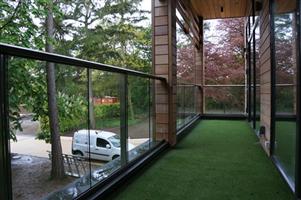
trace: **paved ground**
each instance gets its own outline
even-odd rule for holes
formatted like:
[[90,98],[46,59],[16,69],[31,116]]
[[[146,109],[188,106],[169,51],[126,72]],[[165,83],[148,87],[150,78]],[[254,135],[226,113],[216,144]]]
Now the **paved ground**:
[[[39,122],[34,122],[29,118],[25,118],[22,123],[23,132],[18,131],[16,135],[17,135],[17,142],[11,142],[11,152],[26,155],[48,158],[48,153],[46,152],[51,150],[51,145],[46,143],[42,140],[36,140],[36,134],[39,130]],[[130,136],[129,142],[135,146],[139,145],[147,140],[149,138],[140,138],[132,139],[134,136],[141,135],[142,132],[145,136],[145,128],[147,127],[145,123],[140,123],[142,124],[132,126],[129,128]],[[62,146],[63,154],[71,154],[72,142],[72,137],[68,136],[61,136],[61,142]],[[110,130],[113,131],[114,129]]]
[[[16,133],[18,142],[11,142],[11,152],[25,155],[29,155],[48,158],[48,153],[46,152],[51,150],[51,145],[46,143],[42,140],[38,140],[34,138],[36,138],[36,133],[38,132],[39,128],[39,122],[35,122],[33,121],[29,118],[23,120],[22,125],[23,131],[21,132],[19,131]],[[62,147],[64,155],[65,154],[71,154],[72,137],[66,137],[62,136],[61,139]]]

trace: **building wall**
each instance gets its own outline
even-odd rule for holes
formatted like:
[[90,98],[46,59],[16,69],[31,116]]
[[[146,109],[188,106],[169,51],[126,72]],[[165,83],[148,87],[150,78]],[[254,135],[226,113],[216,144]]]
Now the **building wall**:
[[160,81],[155,81],[155,135],[157,140],[166,140],[173,146],[176,142],[176,32],[175,7],[176,1],[168,0],[152,0],[152,9],[153,45],[153,64],[154,74],[165,77],[167,79],[167,83]]
[[266,132],[265,136],[261,137],[261,142],[266,152],[269,154],[269,143],[270,139],[271,121],[271,51],[270,47],[271,42],[270,38],[271,32],[270,28],[269,5],[269,0],[263,0],[263,8],[260,15],[260,46],[259,53],[260,75],[260,84],[261,82],[260,93],[261,108],[260,115],[260,124],[265,127]]

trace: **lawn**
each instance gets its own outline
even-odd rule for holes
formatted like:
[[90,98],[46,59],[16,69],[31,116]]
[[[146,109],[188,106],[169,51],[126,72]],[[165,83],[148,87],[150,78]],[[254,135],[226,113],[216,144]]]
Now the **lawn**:
[[[95,123],[96,129],[109,128],[121,127],[120,126],[120,118],[114,118],[110,119],[95,119]],[[128,124],[129,126],[137,124],[141,122],[142,120],[139,118],[135,118],[137,119],[128,119]]]
[[208,120],[206,121],[201,121],[179,144],[156,161],[146,170],[125,186],[115,193],[115,196],[109,198],[127,200],[159,200],[163,199],[196,200],[204,199],[217,200],[223,199],[236,200],[248,199],[273,200],[284,200],[294,199],[292,193],[260,146],[256,137],[246,121],[232,121]]

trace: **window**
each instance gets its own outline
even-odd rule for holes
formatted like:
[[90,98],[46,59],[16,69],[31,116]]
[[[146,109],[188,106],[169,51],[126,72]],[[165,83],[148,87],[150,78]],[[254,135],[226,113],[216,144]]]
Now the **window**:
[[298,47],[296,44],[297,35],[296,34],[297,27],[296,26],[296,9],[297,1],[289,1],[288,5],[279,0],[275,0],[274,3],[274,8],[273,12],[274,18],[274,53],[275,61],[274,59],[275,79],[275,110],[273,111],[275,115],[274,125],[274,133],[275,137],[273,153],[278,162],[281,169],[284,173],[291,187],[294,188],[295,184],[296,147],[297,123],[296,124],[297,104],[297,57]]
[[115,147],[119,148],[120,146],[120,137],[117,135],[113,136],[108,138],[108,139],[113,145]]
[[100,138],[97,138],[96,145],[97,146],[102,148],[106,148],[106,145],[109,145],[108,141],[105,140]]

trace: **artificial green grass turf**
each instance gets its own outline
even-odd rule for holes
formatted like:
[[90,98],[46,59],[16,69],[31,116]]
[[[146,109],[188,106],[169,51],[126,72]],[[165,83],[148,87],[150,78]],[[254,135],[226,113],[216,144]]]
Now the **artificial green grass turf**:
[[293,199],[293,196],[288,187],[282,179],[269,159],[261,148],[254,133],[246,122],[236,121],[206,120],[208,121],[201,121],[178,145],[163,156],[141,175],[135,179],[132,183],[117,193],[114,199],[131,200],[163,200],[167,199],[192,200],[199,200],[203,199],[214,200],[228,199],[235,200],[249,199],[276,200],[284,200]]

